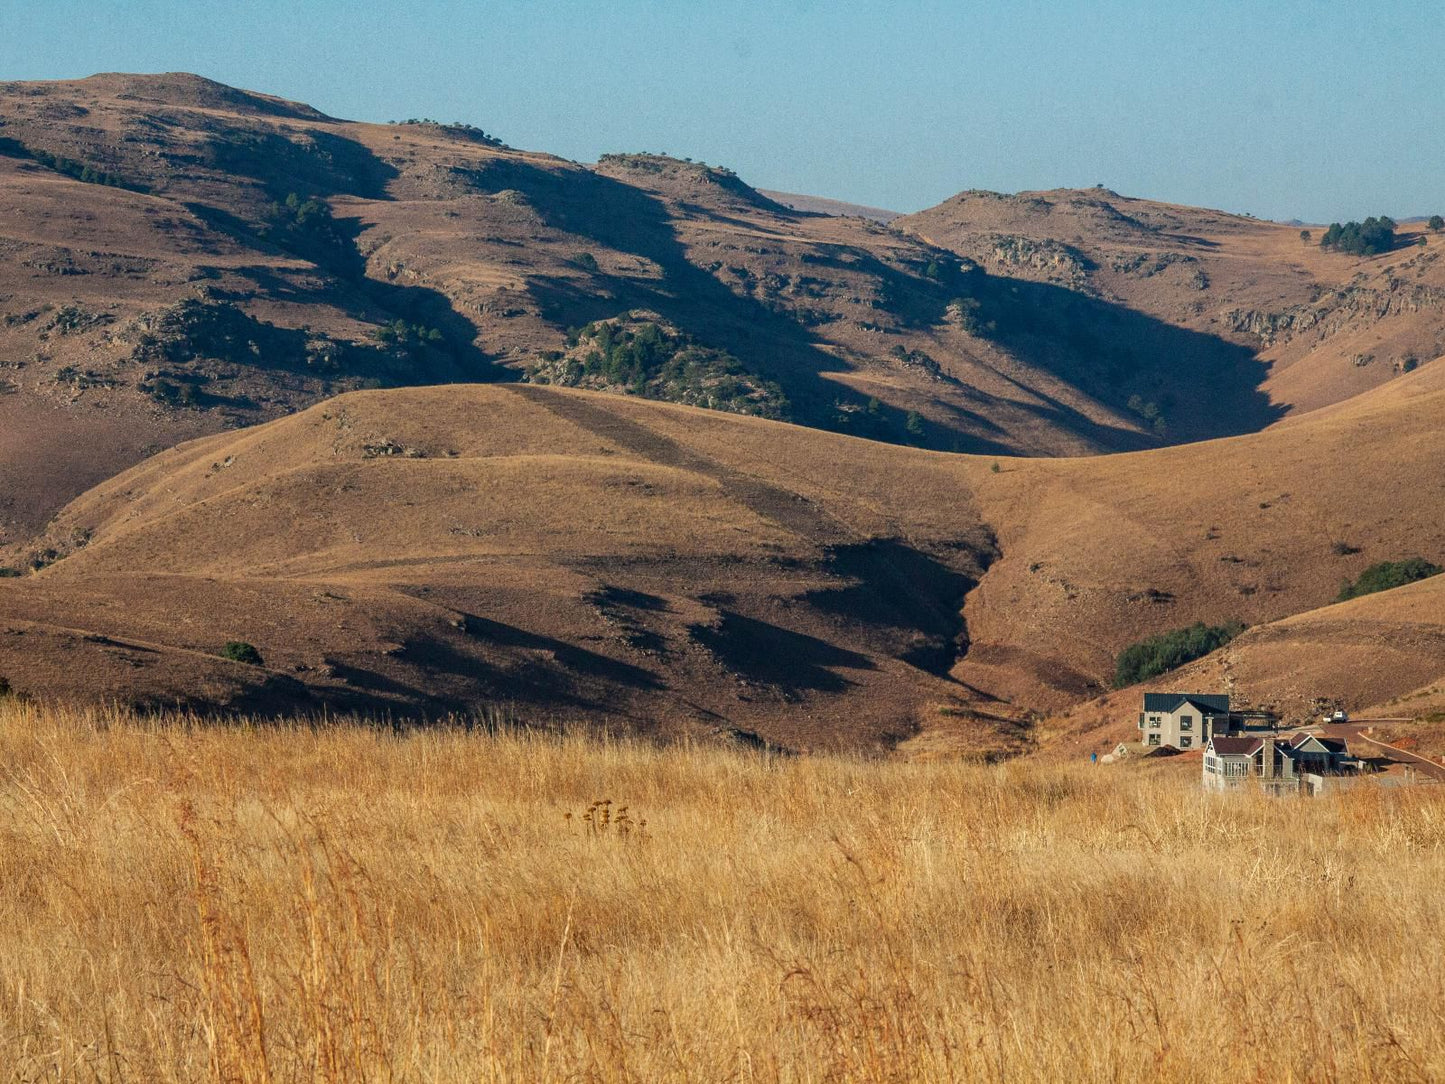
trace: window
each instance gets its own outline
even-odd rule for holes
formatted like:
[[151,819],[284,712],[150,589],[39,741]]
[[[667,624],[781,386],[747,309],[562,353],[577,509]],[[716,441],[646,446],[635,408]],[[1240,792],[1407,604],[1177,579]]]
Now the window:
[[1180,731],[1192,731],[1193,727],[1194,719],[1191,715],[1180,716]]
[[1156,733],[1147,735],[1147,744],[1151,746],[1158,746],[1160,743],[1160,735]]
[[1157,729],[1160,724],[1160,716],[1154,715],[1149,717],[1148,724],[1150,729]]
[[1186,735],[1180,738],[1180,749],[1190,748],[1192,743],[1191,737]]

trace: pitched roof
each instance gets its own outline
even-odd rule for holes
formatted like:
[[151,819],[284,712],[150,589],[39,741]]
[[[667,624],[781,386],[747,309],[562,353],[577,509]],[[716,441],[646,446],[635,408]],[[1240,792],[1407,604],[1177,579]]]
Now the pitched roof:
[[1210,746],[1216,754],[1229,755],[1249,755],[1259,750],[1263,743],[1263,739],[1252,737],[1235,737],[1213,736],[1210,741]]
[[1190,704],[1204,713],[1212,714],[1229,712],[1229,695],[1182,693],[1151,693],[1147,692],[1142,695],[1144,700],[1143,711],[1148,712],[1172,712],[1185,703]]
[[1292,744],[1295,749],[1302,749],[1306,744],[1314,743],[1328,753],[1337,754],[1348,754],[1348,748],[1345,739],[1324,737],[1315,734],[1303,733],[1296,736]]

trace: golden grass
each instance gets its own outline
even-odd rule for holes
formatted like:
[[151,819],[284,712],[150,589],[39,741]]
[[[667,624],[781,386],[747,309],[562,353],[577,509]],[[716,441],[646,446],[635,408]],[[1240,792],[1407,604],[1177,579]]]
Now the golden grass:
[[167,1081],[506,1080],[1424,1080],[1445,1078],[1445,896],[1445,788],[1358,791],[1308,802],[1202,794],[1191,777],[1149,769],[766,759],[712,748],[660,748],[574,737],[164,724],[0,703],[0,1076],[7,1080]]

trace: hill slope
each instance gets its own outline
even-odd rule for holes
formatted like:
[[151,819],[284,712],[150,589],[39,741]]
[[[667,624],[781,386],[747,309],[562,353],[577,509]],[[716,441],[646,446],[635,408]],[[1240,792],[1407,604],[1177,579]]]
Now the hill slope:
[[[38,458],[20,470],[8,445],[0,445],[2,492],[0,543],[33,533],[63,502],[149,451],[198,434],[265,421],[350,389],[530,378],[753,412],[886,441],[989,454],[1077,455],[1256,430],[1279,415],[1258,388],[1266,374],[1249,345],[1008,269],[995,274],[913,235],[868,220],[791,210],[720,168],[650,155],[606,155],[594,168],[508,147],[470,126],[415,122],[384,125],[343,122],[305,106],[184,75],[107,75],[63,83],[0,83],[0,401],[6,430],[72,432],[68,454]],[[659,327],[669,349],[623,357],[599,344],[598,321]],[[1173,411],[1162,434],[1128,404],[1162,399],[1166,390],[1181,402],[1211,401],[1212,411]]]
[[[24,692],[268,709],[342,707],[428,714],[494,702],[646,729],[749,733],[791,748],[890,746],[906,738],[910,752],[1026,749],[1029,719],[1096,698],[1111,677],[1114,652],[1142,636],[1202,620],[1267,624],[1318,609],[1368,563],[1410,555],[1445,557],[1445,529],[1439,521],[1441,366],[1428,366],[1382,390],[1257,435],[1130,455],[1061,460],[991,459],[898,448],[777,423],[599,394],[522,386],[359,392],[255,429],[182,445],[99,487],[65,509],[49,537],[55,561],[37,575],[0,582],[0,668]],[[1295,645],[1232,664],[1237,692],[1303,712],[1317,695],[1386,700],[1445,672],[1441,642],[1432,634],[1401,636],[1396,649],[1411,659],[1344,682],[1307,617],[1283,626]],[[265,669],[219,659],[230,639],[256,644]],[[1281,633],[1261,629],[1238,642],[1242,651]]]
[[[1261,389],[1280,410],[1296,414],[1328,405],[1380,385],[1418,364],[1445,353],[1445,240],[1416,223],[1401,226],[1395,251],[1365,258],[1320,250],[1321,228],[1312,228],[1306,241],[1298,228],[1226,213],[1126,197],[1098,188],[1017,193],[964,192],[933,208],[895,220],[894,225],[978,262],[989,272],[1055,284],[1129,307],[1166,322],[1245,346],[1269,367]],[[1162,385],[1152,400],[1169,416],[1197,405]]]

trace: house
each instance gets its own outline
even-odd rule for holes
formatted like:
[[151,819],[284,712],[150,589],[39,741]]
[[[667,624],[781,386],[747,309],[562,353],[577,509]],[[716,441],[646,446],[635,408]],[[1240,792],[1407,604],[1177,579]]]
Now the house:
[[1271,735],[1234,735],[1214,734],[1205,745],[1201,779],[1206,789],[1230,790],[1255,782],[1269,794],[1280,795],[1298,792],[1303,781],[1314,794],[1321,790],[1323,776],[1357,773],[1362,762],[1350,755],[1345,741],[1301,733],[1286,741]]
[[1232,727],[1229,695],[1170,693],[1143,693],[1143,710],[1139,713],[1138,726],[1142,740],[1146,746],[1169,746],[1182,750],[1203,747],[1214,733],[1231,733]]

